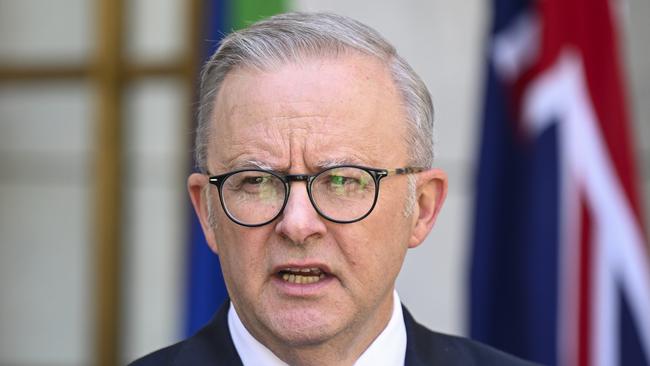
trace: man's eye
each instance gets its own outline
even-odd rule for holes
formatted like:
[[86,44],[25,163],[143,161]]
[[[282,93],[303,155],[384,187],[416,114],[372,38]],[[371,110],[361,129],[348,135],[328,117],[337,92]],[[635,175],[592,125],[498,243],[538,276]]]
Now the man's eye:
[[337,193],[341,193],[345,192],[349,193],[352,192],[365,190],[368,186],[368,179],[361,177],[350,176],[336,175],[331,175],[329,180],[331,188],[335,189]]
[[237,174],[229,179],[226,187],[232,191],[243,191],[251,193],[256,192],[266,187],[271,185],[271,177],[263,175],[251,175]]
[[343,185],[350,182],[350,178],[338,175],[334,175],[330,176],[330,183],[333,185]]
[[365,179],[357,177],[338,175],[331,175],[329,181],[332,186],[344,186],[352,188],[359,186],[363,186],[367,183]]
[[251,185],[260,185],[265,183],[269,181],[269,177],[261,176],[253,176],[249,177],[245,177],[242,181],[242,184]]

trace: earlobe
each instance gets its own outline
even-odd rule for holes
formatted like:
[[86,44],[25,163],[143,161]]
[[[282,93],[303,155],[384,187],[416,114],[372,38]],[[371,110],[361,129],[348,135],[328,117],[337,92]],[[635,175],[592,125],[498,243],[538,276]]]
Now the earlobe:
[[206,176],[198,173],[193,173],[188,178],[187,184],[188,190],[193,207],[202,227],[203,232],[209,247],[216,254],[218,254],[218,247],[213,229],[210,224],[209,219],[208,204],[207,200],[210,199],[207,191],[210,187]]
[[414,212],[414,224],[409,243],[409,248],[413,248],[419,246],[424,240],[432,228],[445,200],[447,192],[447,175],[441,169],[430,169],[418,175],[416,195],[416,208]]

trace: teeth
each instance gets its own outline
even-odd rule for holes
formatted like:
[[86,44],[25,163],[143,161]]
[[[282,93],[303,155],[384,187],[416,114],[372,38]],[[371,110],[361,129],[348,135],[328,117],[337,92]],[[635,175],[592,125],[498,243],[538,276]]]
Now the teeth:
[[[287,282],[299,284],[310,284],[318,282],[326,276],[323,272],[318,275],[304,275],[289,273],[282,274],[282,279]],[[309,273],[309,270],[305,271],[301,270],[295,272],[305,273]]]

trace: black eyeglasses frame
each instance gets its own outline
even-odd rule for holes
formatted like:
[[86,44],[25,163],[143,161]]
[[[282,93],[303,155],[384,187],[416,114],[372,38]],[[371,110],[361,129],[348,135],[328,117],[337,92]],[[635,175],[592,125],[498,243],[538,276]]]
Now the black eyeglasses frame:
[[[258,168],[247,168],[239,169],[218,175],[210,175],[208,172],[208,179],[209,183],[217,187],[221,206],[229,219],[235,223],[247,227],[258,227],[266,225],[272,222],[276,219],[284,212],[291,190],[291,182],[297,182],[301,181],[306,182],[306,187],[308,196],[313,207],[320,216],[331,222],[342,224],[347,224],[357,222],[367,217],[374,209],[378,198],[381,180],[389,176],[413,174],[427,170],[427,168],[421,167],[407,167],[391,169],[372,168],[358,165],[339,165],[330,167],[312,175],[306,174],[283,174],[270,170]],[[312,190],[312,184],[318,176],[330,170],[341,168],[355,168],[363,170],[372,176],[376,187],[373,202],[367,213],[359,217],[352,220],[338,220],[330,217],[323,213],[313,199]],[[223,200],[222,189],[224,183],[230,176],[245,171],[257,171],[273,175],[282,181],[285,187],[285,194],[282,206],[276,215],[270,219],[260,224],[248,224],[240,221],[231,215]]]

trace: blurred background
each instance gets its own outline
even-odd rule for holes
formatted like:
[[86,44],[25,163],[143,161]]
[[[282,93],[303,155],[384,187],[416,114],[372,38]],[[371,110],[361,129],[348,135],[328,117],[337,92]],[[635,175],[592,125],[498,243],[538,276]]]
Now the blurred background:
[[[192,145],[197,72],[202,60],[223,33],[268,15],[284,10],[331,11],[350,16],[378,29],[412,65],[430,87],[436,111],[436,165],[449,172],[450,192],[438,222],[425,244],[409,253],[397,286],[402,299],[419,321],[441,332],[469,335],[468,289],[477,169],[486,79],[487,56],[493,11],[491,2],[475,0],[462,1],[416,0],[381,2],[366,0],[207,1],[195,0],[0,0],[0,365],[119,365],[183,338],[200,319],[187,314],[195,299],[206,295],[189,284],[194,277],[214,275],[214,259],[202,273],[193,256],[208,255],[191,247],[197,236],[184,182],[192,167]],[[650,3],[645,0],[614,1],[632,141],[646,233],[650,225],[650,98]],[[217,294],[200,305],[209,308],[221,301]]]

